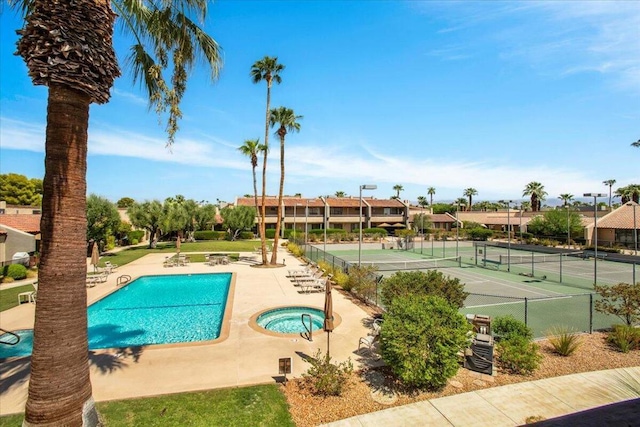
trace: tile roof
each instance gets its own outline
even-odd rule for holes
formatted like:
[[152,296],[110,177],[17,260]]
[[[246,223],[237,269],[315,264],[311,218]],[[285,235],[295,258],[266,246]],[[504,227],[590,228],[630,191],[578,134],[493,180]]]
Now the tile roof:
[[27,233],[36,234],[40,232],[40,221],[41,215],[37,214],[0,214],[0,226],[5,225]]
[[[324,207],[324,202],[319,198],[312,198],[290,197],[285,196],[283,199],[284,206],[291,207],[296,205],[301,206],[306,206],[308,200],[309,207]],[[237,206],[254,206],[255,202],[254,197],[246,198],[248,197],[237,197]],[[272,207],[278,207],[278,196],[267,196],[265,199],[265,206]],[[258,203],[261,204],[261,196],[258,196]]]
[[405,206],[400,200],[396,199],[383,199],[367,198],[363,197],[363,201],[364,201],[368,204],[373,207],[390,207],[405,208]]
[[636,228],[640,230],[640,206],[634,202],[628,202],[603,217],[598,219],[597,226],[599,228],[622,229],[628,229],[630,230],[634,228],[634,211],[635,209],[636,221]]
[[426,217],[433,223],[454,223],[456,219],[446,214],[427,214]]

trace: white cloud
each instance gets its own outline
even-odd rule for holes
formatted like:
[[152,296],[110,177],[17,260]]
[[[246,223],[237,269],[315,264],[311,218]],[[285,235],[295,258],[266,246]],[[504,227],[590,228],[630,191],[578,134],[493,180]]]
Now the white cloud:
[[131,103],[138,105],[148,105],[148,101],[142,97],[139,96],[130,92],[123,91],[113,87],[112,94],[115,96],[123,99]]

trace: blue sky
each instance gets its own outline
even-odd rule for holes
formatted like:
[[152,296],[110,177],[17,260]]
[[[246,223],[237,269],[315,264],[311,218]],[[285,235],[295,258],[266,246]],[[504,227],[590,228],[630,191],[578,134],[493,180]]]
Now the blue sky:
[[[541,181],[553,202],[560,193],[609,192],[601,181],[616,178],[616,187],[640,182],[640,150],[629,145],[640,138],[640,2],[554,1],[539,2],[333,1],[217,1],[210,8],[205,27],[224,49],[224,66],[218,81],[213,84],[202,67],[194,69],[182,107],[184,118],[173,150],[166,149],[164,129],[125,67],[114,87],[110,104],[91,106],[89,136],[88,191],[108,198],[161,199],[178,194],[198,200],[231,200],[252,192],[251,166],[236,149],[247,139],[264,138],[265,85],[250,82],[250,66],[265,55],[276,56],[286,67],[272,93],[272,107],[285,106],[303,116],[300,133],[287,135],[285,193],[313,197],[342,191],[357,197],[360,184],[376,184],[379,189],[366,193],[382,199],[392,196],[395,183],[403,185],[402,199],[415,200],[432,186],[436,189],[435,201],[448,201],[461,197],[465,187],[479,190],[474,200],[520,199],[527,182]],[[32,85],[21,58],[14,55],[20,19],[5,5],[0,13],[0,172],[43,178],[47,89]],[[272,133],[267,182],[268,194],[277,194],[279,174],[278,140]],[[116,48],[121,59],[129,46],[116,28]]]

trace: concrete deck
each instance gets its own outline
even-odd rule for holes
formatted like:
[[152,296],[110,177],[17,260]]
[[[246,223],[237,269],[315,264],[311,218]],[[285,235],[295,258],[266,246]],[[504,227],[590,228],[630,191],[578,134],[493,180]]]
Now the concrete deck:
[[[298,377],[310,367],[303,358],[314,354],[319,349],[326,353],[326,332],[315,331],[312,343],[300,336],[290,337],[274,337],[257,331],[248,326],[250,317],[258,312],[269,308],[288,305],[306,305],[323,309],[324,292],[301,294],[287,276],[287,269],[300,268],[301,262],[280,248],[279,262],[284,259],[286,268],[255,268],[246,260],[225,265],[209,266],[203,263],[192,263],[182,267],[163,268],[164,254],[149,255],[117,269],[106,282],[87,289],[89,304],[115,290],[117,277],[126,273],[134,278],[144,275],[225,272],[237,273],[229,336],[226,340],[212,344],[190,344],[146,347],[136,354],[129,351],[119,354],[114,350],[94,351],[90,357],[94,400],[100,401],[272,382],[278,377],[278,358],[293,357],[292,377]],[[331,335],[330,342],[331,357],[338,362],[351,358],[356,367],[369,361],[367,357],[362,357],[356,352],[359,338],[371,331],[367,326],[367,314],[334,290],[333,295],[334,312],[343,319]],[[0,415],[22,412],[26,403],[29,373],[29,358],[14,358],[3,362],[0,371]],[[9,330],[33,328],[35,305],[27,303],[3,312],[0,318],[0,327]],[[252,253],[241,253],[242,257],[252,258]]]

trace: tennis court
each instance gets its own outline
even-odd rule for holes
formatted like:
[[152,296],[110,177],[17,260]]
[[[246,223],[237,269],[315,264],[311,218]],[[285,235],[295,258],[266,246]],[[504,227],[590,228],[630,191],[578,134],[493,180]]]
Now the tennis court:
[[[357,264],[359,256],[361,265],[374,265],[379,267],[378,273],[386,277],[393,275],[397,271],[403,271],[435,269],[460,280],[470,294],[461,310],[462,314],[480,314],[495,317],[509,314],[526,323],[532,328],[536,337],[543,337],[552,326],[567,326],[579,331],[587,331],[608,327],[619,320],[593,311],[593,304],[599,295],[585,292],[584,288],[571,286],[548,279],[556,270],[547,267],[555,263],[550,256],[547,260],[534,258],[535,275],[519,274],[518,267],[532,254],[511,252],[511,273],[501,268],[482,268],[476,265],[475,248],[469,243],[457,247],[458,257],[454,257],[456,248],[447,243],[442,252],[434,252],[438,255],[447,254],[447,258],[433,258],[429,254],[408,251],[384,250],[371,246],[359,249],[342,245],[331,245],[326,249],[330,256],[351,264]],[[593,271],[582,266],[593,266],[592,262],[580,260],[563,263],[563,273],[584,276],[583,281],[593,280]],[[494,258],[501,267],[500,256],[507,256],[496,249]],[[619,273],[619,269],[612,269],[612,276]],[[607,267],[602,267],[602,273],[607,275]],[[530,271],[532,265],[528,265],[523,271]],[[603,260],[598,260],[599,269]],[[589,285],[588,290],[594,289]]]

